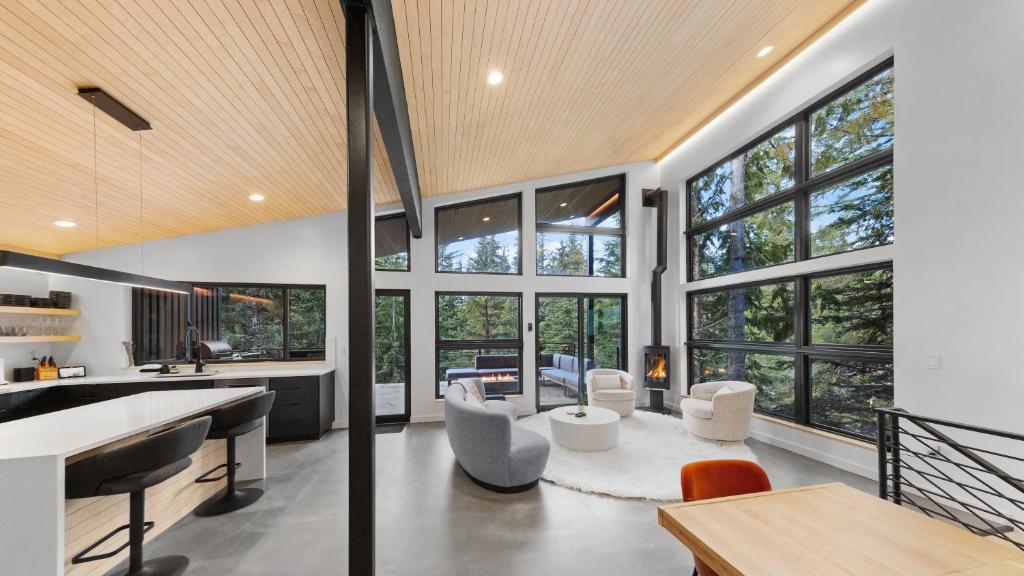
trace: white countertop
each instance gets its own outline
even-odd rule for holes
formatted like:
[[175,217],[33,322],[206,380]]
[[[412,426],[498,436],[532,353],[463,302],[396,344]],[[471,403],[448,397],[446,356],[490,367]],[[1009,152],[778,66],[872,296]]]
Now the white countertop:
[[66,457],[201,413],[206,412],[218,406],[263,391],[258,387],[228,388],[147,392],[0,424],[0,460],[49,456]]
[[[204,369],[208,372],[202,376],[179,375],[175,376],[159,376],[155,373],[143,373],[133,370],[114,375],[81,377],[42,381],[38,380],[0,385],[0,394],[32,390],[56,386],[73,385],[106,384],[149,381],[161,381],[218,380],[310,376],[319,376],[335,370],[326,364],[302,364],[291,367],[285,363],[243,369],[225,368],[218,364],[207,364]],[[193,370],[192,366],[179,366],[182,374],[191,374]]]

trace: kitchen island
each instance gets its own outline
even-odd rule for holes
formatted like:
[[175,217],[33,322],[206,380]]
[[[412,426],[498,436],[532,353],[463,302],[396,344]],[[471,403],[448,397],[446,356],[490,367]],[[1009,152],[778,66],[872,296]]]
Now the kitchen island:
[[16,383],[0,386],[0,423],[17,420],[145,392],[156,391],[242,387],[259,387],[277,392],[277,397],[268,419],[268,442],[316,440],[328,432],[334,424],[335,410],[335,374],[333,366],[322,362],[288,362],[284,363],[256,363],[245,365],[207,364],[204,374],[194,374],[192,365],[180,366],[181,373],[165,375],[128,369],[118,374]]
[[[73,572],[69,557],[118,525],[127,523],[126,497],[116,496],[65,501],[65,463],[117,444],[147,435],[209,412],[219,407],[262,392],[262,387],[229,388],[145,392],[0,424],[0,575],[59,575]],[[223,482],[193,485],[192,480],[223,460],[223,440],[207,440],[185,472],[150,489],[152,493],[164,490],[164,497],[147,506],[147,519],[156,519],[157,525],[146,536],[147,541],[190,512],[191,508],[224,486]],[[240,478],[255,479],[265,476],[265,436],[261,428],[238,438]],[[99,565],[74,565],[74,571],[95,572]],[[105,562],[107,569],[127,555],[127,550]],[[81,513],[84,506],[91,506],[96,509]]]

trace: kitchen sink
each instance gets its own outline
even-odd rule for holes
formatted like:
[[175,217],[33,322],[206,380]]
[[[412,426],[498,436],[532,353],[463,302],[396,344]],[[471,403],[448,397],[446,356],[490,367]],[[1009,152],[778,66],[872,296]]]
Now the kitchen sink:
[[169,378],[173,377],[177,378],[184,377],[186,378],[191,377],[203,377],[208,376],[215,375],[220,373],[220,371],[209,371],[201,373],[180,373],[158,374],[154,377],[159,378]]

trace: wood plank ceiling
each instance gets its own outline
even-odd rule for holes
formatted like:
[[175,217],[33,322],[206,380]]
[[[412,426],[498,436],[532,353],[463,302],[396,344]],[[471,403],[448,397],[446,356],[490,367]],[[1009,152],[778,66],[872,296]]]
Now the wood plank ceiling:
[[[3,0],[0,9],[0,244],[43,253],[65,253],[135,242],[143,235],[148,240],[343,210],[346,185],[343,13],[337,0],[213,0],[170,2],[155,0]],[[140,199],[139,136],[100,112],[96,115],[98,195],[94,187],[93,107],[75,94],[80,86],[100,86],[151,122],[154,130],[141,133],[143,186]],[[377,131],[375,192],[383,202],[398,202],[397,190]],[[57,219],[77,222],[76,228],[62,229],[53,225]],[[257,192],[267,199],[258,205],[247,198]]]
[[[794,52],[859,6],[861,0],[477,0],[393,0],[422,190],[426,197],[659,157],[716,114]],[[493,69],[504,73],[504,83],[491,87],[484,80]],[[775,48],[761,59],[755,54],[767,44]]]
[[[0,11],[0,247],[56,254],[319,214],[343,209],[346,183],[343,13],[335,0],[3,0]],[[845,16],[863,0],[648,0],[629,2],[586,0],[393,0],[422,191],[432,196],[656,157],[702,124],[813,38]],[[139,137],[100,112],[96,115],[95,184],[92,107],[75,94],[80,86],[100,86],[151,122],[154,130],[141,133],[141,197]],[[398,203],[397,189],[377,133],[374,186],[379,203]],[[484,79],[492,69],[504,72],[505,82],[490,87]],[[753,55],[767,43],[776,47],[765,59]],[[62,230],[53,221],[72,220],[79,226]],[[255,192],[267,197],[261,204],[246,199]]]

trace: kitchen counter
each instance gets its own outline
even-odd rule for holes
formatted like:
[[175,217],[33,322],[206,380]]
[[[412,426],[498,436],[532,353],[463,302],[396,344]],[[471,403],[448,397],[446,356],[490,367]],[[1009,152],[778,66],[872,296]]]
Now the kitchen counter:
[[[106,445],[211,411],[220,406],[263,391],[260,387],[229,388],[146,392],[0,424],[0,517],[5,519],[0,525],[0,573],[48,576],[62,576],[65,572],[66,554],[79,551],[75,542],[71,551],[66,550],[65,466],[67,459]],[[259,428],[237,439],[241,479],[257,479],[265,476],[265,441],[263,428]],[[196,498],[203,486],[190,482],[183,488],[176,488],[176,499],[183,501]],[[174,522],[179,515],[164,521],[162,529]],[[115,524],[127,521],[126,517],[112,520]],[[100,534],[108,528],[97,528]]]
[[0,461],[21,458],[31,458],[51,456],[66,458],[121,439],[208,411],[212,408],[263,391],[256,387],[147,392],[0,424]]
[[[220,380],[311,376],[320,376],[335,370],[325,363],[311,364],[302,363],[291,367],[288,362],[241,368],[233,365],[221,368],[225,365],[209,364],[205,366],[206,373],[202,376],[181,375],[175,376],[159,376],[155,373],[141,373],[136,370],[127,370],[120,374],[100,376],[91,376],[41,381],[37,380],[0,385],[0,394],[33,390],[57,386],[78,385],[112,384],[151,381],[164,381],[168,382],[198,380]],[[179,367],[183,374],[192,374],[193,368],[189,365],[183,365]]]

